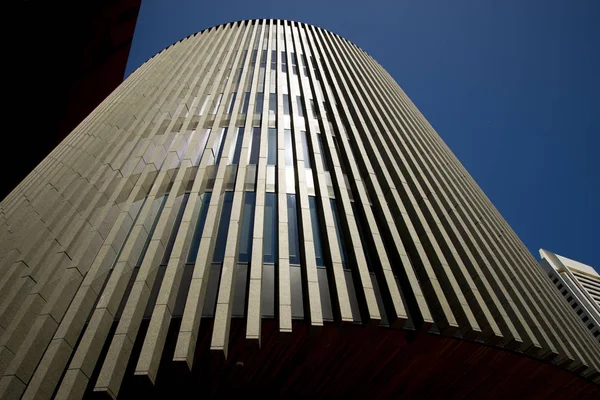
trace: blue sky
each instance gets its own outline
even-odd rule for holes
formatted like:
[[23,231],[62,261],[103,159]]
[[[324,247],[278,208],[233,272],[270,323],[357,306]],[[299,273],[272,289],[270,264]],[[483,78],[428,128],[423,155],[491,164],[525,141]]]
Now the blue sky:
[[235,20],[257,18],[276,18],[302,21],[330,30],[357,44],[377,60],[395,79],[457,156],[537,259],[541,247],[600,269],[600,25],[600,0],[480,0],[312,1],[241,1],[143,0],[127,69],[127,74],[153,55],[177,40],[208,27]]

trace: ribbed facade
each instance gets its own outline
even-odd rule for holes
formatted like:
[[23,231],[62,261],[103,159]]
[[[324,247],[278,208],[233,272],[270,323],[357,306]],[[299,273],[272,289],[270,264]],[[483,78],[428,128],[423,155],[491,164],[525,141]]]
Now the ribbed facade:
[[592,267],[556,254],[544,249],[540,249],[540,254],[541,258],[540,265],[548,275],[559,291],[595,338],[600,342],[600,276]]
[[[522,372],[533,382],[552,376],[568,379],[582,395],[599,392],[593,382],[600,383],[600,347],[480,188],[388,73],[361,49],[335,34],[306,24],[276,20],[253,20],[212,27],[170,46],[140,67],[91,114],[1,203],[0,328],[0,398],[80,398],[95,391],[117,397],[125,381],[161,386],[161,373],[174,365],[192,372],[208,352],[229,372],[228,362],[246,369],[262,356],[271,362],[294,350],[299,331],[314,341],[351,331],[367,349],[375,339],[401,337],[407,352],[431,338],[486,354],[491,364],[507,359],[539,360],[539,370]],[[301,393],[307,386],[277,378],[279,394]],[[385,379],[368,381],[375,388],[393,381],[394,367],[386,363]],[[314,385],[316,394],[328,394],[337,377],[331,372],[331,386]],[[519,374],[500,371],[498,388]],[[363,372],[345,377],[348,388],[360,381]],[[284,370],[299,360],[298,354],[273,370]],[[353,358],[345,348],[334,368]],[[256,372],[248,382],[265,382],[264,373]],[[341,335],[326,346],[341,346],[346,339]],[[455,376],[457,382],[481,376],[481,368],[469,378]],[[44,129],[41,120],[26,129]],[[306,356],[301,363],[319,367]],[[380,356],[389,363],[394,352]],[[466,364],[478,365],[475,355]]]

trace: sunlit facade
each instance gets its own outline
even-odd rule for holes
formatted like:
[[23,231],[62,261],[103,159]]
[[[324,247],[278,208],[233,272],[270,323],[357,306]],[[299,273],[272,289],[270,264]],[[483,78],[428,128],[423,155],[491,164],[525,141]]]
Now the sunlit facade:
[[148,60],[94,111],[1,203],[0,346],[0,398],[81,398],[100,392],[115,398],[174,395],[179,389],[214,396],[252,395],[322,397],[463,397],[467,395],[519,397],[542,391],[593,398],[599,393],[600,347],[545,276],[529,252],[453,154],[388,73],[359,47],[334,34],[307,24],[278,20],[251,20],[220,25],[183,39]]

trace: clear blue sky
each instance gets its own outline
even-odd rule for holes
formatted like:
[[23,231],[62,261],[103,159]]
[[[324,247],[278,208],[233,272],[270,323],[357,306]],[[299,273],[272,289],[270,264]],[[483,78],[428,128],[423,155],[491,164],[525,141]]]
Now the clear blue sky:
[[181,38],[211,26],[236,20],[256,18],[276,18],[302,21],[330,30],[357,44],[372,56],[391,74],[454,152],[537,259],[540,247],[600,268],[600,0],[431,0],[359,1],[299,0],[293,1],[143,0],[127,70],[128,74],[151,56]]

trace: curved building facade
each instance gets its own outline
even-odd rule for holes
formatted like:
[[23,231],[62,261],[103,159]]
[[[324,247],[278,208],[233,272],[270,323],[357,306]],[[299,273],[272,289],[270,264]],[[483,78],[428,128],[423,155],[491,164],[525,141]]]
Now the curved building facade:
[[333,33],[302,23],[277,20],[251,20],[216,26],[182,40],[148,60],[96,109],[1,203],[0,346],[0,398],[75,399],[102,393],[113,397],[166,396],[185,391],[196,396],[262,395],[292,397],[378,397],[599,398],[600,347],[522,243],[453,154],[386,71],[361,49]]

